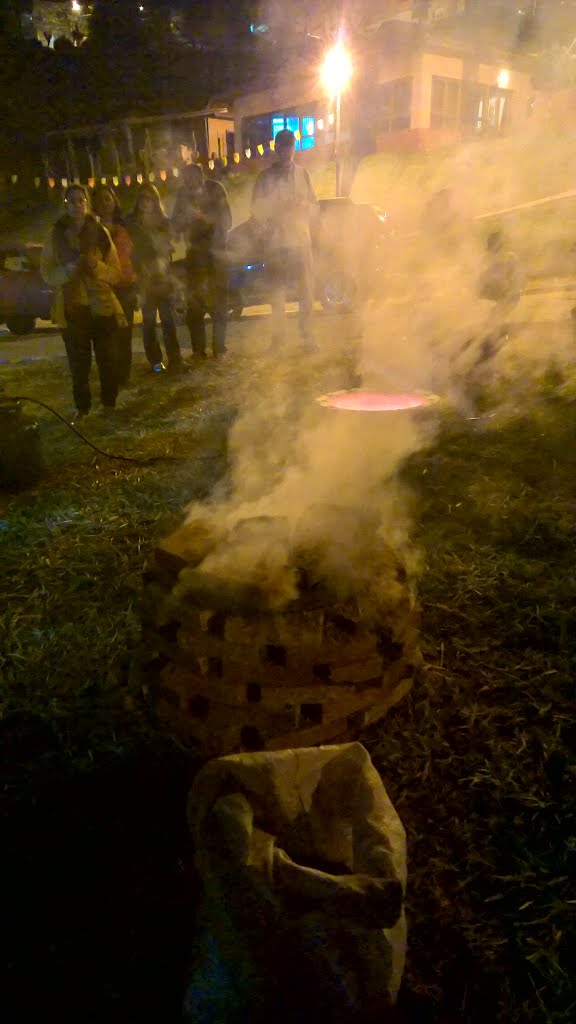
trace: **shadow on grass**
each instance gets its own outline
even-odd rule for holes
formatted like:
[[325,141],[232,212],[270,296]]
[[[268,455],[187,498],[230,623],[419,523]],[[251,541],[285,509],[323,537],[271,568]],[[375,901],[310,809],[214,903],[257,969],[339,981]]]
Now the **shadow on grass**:
[[188,849],[184,811],[186,794],[195,770],[186,757],[167,742],[144,743],[81,772],[55,753],[55,737],[40,719],[21,715],[2,722],[3,745],[12,767],[0,797],[4,839],[0,859],[4,889],[2,904],[2,1000],[4,1019],[125,1024],[139,1020],[178,1021],[195,895],[191,871],[187,871]]

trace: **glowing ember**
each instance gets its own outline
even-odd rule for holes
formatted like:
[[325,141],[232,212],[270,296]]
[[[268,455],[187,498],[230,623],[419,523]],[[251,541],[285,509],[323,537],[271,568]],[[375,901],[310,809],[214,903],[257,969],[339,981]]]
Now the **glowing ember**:
[[393,412],[416,409],[433,405],[438,401],[438,397],[430,394],[408,393],[391,393],[355,390],[334,392],[316,399],[323,406],[341,410],[367,412]]

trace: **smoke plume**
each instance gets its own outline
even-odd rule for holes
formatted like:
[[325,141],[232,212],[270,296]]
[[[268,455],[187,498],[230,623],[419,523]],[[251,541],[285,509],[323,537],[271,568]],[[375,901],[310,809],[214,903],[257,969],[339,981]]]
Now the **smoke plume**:
[[[570,295],[558,301],[549,278],[572,274],[576,260],[564,221],[576,198],[535,204],[568,187],[572,168],[566,141],[535,134],[524,138],[470,143],[451,153],[399,158],[371,157],[358,168],[352,194],[353,201],[376,203],[388,213],[392,231],[382,251],[378,287],[356,316],[317,315],[316,328],[319,353],[313,357],[301,354],[293,320],[284,350],[269,355],[266,320],[252,326],[239,374],[239,413],[229,436],[230,474],[226,494],[215,495],[210,506],[192,506],[189,521],[210,518],[224,538],[201,567],[217,575],[252,578],[256,564],[275,581],[278,606],[295,595],[296,578],[289,568],[289,552],[304,522],[330,550],[326,557],[333,570],[350,575],[356,562],[367,556],[348,514],[358,523],[376,523],[377,533],[415,569],[419,559],[412,540],[411,498],[399,482],[398,467],[432,438],[442,412],[424,416],[409,412],[364,414],[325,409],[316,400],[321,393],[355,384],[372,390],[433,392],[464,417],[474,415],[474,396],[479,386],[495,391],[506,381],[510,401],[520,381],[530,380],[553,357],[562,363],[571,359]],[[497,300],[483,296],[480,283],[494,261],[486,240],[498,232],[499,257],[514,267],[519,293]],[[352,241],[362,252],[363,240]]]

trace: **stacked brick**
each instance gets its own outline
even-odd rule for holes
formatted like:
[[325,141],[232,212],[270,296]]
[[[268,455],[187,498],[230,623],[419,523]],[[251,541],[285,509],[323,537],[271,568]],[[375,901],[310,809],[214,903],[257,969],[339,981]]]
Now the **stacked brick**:
[[207,757],[245,750],[293,748],[352,739],[362,728],[380,719],[409,689],[421,660],[418,643],[418,610],[403,567],[394,553],[376,536],[369,538],[370,559],[352,573],[346,559],[326,560],[304,535],[292,537],[282,552],[282,542],[275,541],[275,554],[292,585],[289,598],[278,602],[278,588],[263,567],[248,580],[209,571],[210,555],[235,540],[202,523],[184,527],[158,545],[154,563],[145,576],[143,618],[144,684],[158,716],[188,745]]

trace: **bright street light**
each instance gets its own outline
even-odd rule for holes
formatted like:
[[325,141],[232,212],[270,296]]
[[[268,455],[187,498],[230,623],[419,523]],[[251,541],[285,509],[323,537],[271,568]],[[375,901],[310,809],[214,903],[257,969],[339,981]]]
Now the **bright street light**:
[[71,6],[73,12],[77,13],[81,12],[82,8],[80,3],[76,0],[72,0]]
[[[336,195],[340,197],[342,170],[340,156],[341,113],[341,94],[348,86],[352,77],[353,69],[351,57],[341,42],[337,42],[326,54],[321,69],[321,77],[323,85],[330,98],[335,100],[336,113],[335,118],[335,135],[334,154],[336,177]],[[329,124],[333,122],[333,115],[330,113]]]
[[324,87],[329,94],[336,97],[346,89],[352,76],[352,62],[349,54],[341,43],[337,43],[326,53],[321,70],[321,76]]

